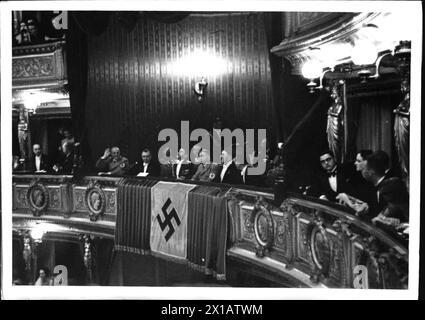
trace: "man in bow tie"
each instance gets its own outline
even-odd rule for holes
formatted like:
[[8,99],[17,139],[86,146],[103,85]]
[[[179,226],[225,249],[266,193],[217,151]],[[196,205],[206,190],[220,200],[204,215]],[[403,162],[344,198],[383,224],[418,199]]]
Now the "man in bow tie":
[[312,192],[314,196],[318,196],[321,199],[330,201],[335,202],[337,201],[337,196],[342,193],[350,193],[350,174],[340,165],[338,165],[332,152],[328,150],[326,150],[321,153],[319,158],[322,169],[322,173],[318,177]]
[[136,162],[131,169],[128,175],[132,175],[142,177],[150,176],[157,177],[160,175],[160,167],[157,161],[154,161],[152,156],[152,152],[148,149],[147,148],[142,151],[141,156],[141,161]]

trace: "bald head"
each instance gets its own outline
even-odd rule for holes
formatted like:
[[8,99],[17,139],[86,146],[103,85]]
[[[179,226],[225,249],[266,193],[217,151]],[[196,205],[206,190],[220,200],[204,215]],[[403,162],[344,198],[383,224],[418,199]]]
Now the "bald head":
[[37,156],[41,155],[41,146],[38,144],[34,144],[33,147],[33,153]]
[[111,148],[111,155],[112,159],[117,160],[120,158],[120,149],[117,147],[115,146]]

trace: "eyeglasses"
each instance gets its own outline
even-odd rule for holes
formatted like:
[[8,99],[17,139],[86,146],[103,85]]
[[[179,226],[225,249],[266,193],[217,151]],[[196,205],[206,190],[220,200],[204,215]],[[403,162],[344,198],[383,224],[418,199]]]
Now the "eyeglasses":
[[320,159],[320,163],[325,163],[330,162],[333,158],[332,157],[328,157],[328,158],[321,160]]

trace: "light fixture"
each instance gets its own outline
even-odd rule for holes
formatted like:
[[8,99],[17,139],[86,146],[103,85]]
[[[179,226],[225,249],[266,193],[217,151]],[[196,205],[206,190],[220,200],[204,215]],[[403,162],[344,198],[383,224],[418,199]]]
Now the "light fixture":
[[205,99],[206,89],[208,83],[204,77],[202,77],[200,82],[195,83],[194,90],[199,102],[201,102]]
[[308,88],[310,93],[313,93],[317,85],[318,84],[314,82],[314,79],[316,79],[320,77],[322,73],[322,69],[323,69],[321,64],[318,60],[314,59],[310,59],[312,60],[308,60],[302,67],[302,71],[301,69],[302,75],[306,78],[310,80],[310,81],[307,85]]
[[30,233],[31,238],[36,242],[42,242],[43,234],[44,236],[45,230],[41,227],[43,226],[37,226],[33,228]]
[[361,79],[361,83],[365,83],[372,73],[364,66],[375,64],[378,56],[378,52],[376,47],[374,43],[376,36],[377,26],[373,24],[366,24],[358,33],[358,38],[355,42],[351,55],[352,62],[356,65],[361,66],[361,68],[358,74]]

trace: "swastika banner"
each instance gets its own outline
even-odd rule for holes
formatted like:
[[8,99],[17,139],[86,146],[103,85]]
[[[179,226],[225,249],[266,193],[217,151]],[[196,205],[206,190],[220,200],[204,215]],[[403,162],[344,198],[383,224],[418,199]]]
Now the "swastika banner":
[[185,259],[187,255],[187,228],[188,206],[188,194],[196,185],[168,182],[158,182],[151,190],[151,202],[152,200],[151,219],[150,246],[152,251],[176,257]]

